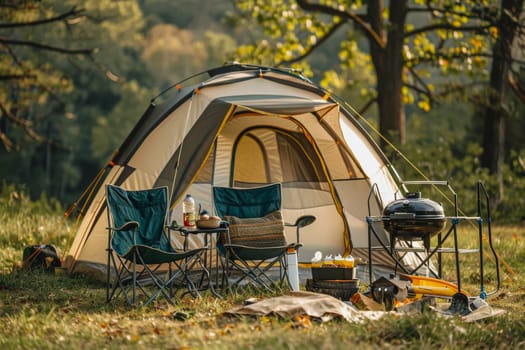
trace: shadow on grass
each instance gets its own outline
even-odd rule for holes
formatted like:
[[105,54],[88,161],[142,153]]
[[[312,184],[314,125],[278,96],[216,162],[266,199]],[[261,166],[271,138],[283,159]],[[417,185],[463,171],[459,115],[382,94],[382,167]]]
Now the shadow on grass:
[[11,314],[18,314],[20,310],[29,308],[39,312],[43,312],[57,308],[69,308],[73,309],[77,312],[90,312],[106,310],[108,306],[105,302],[105,284],[88,276],[63,276],[37,270],[31,271],[23,270],[19,270],[6,274],[0,274],[0,294],[3,305],[1,309],[0,314],[4,315]]

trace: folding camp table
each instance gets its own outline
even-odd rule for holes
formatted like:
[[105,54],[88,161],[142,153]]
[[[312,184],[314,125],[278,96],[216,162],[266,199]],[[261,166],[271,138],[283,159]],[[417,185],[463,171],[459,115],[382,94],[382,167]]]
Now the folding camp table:
[[[215,268],[215,285],[212,281],[211,274],[207,286],[215,296],[220,298],[221,296],[214,288],[219,285],[219,275],[221,274],[221,270],[218,255],[215,251],[213,236],[214,234],[216,239],[221,234],[228,234],[228,227],[206,228],[196,228],[181,226],[176,227],[170,227],[170,230],[179,231],[184,238],[184,249],[187,250],[188,246],[188,237],[191,235],[204,235],[204,246],[208,248],[205,253],[204,264],[205,268],[211,273]],[[200,283],[200,287],[202,288],[204,280],[204,275],[203,273]],[[213,259],[214,255],[216,259]]]

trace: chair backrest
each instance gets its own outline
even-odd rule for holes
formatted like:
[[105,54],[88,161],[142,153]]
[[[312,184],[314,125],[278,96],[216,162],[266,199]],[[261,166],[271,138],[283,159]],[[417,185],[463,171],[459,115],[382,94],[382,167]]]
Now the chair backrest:
[[135,242],[130,234],[118,234],[113,236],[112,242],[112,246],[119,254],[123,254],[128,251],[130,246],[137,244],[145,245],[164,250],[170,250],[170,246],[164,230],[165,220],[168,207],[168,194],[167,187],[162,187],[144,190],[125,190],[120,187],[111,185],[107,185],[107,203],[111,214],[113,227],[119,227],[130,221],[137,221],[139,224],[135,237]]
[[213,195],[216,214],[221,217],[228,216],[235,216],[241,218],[255,218],[262,217],[270,213],[281,209],[281,184],[278,183],[254,188],[240,188],[218,187],[213,187]]

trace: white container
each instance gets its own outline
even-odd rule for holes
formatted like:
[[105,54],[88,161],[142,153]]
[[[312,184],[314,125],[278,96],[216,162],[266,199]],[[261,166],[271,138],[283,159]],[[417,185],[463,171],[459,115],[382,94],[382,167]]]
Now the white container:
[[182,205],[183,211],[183,225],[186,227],[195,227],[195,202],[193,198],[190,194],[187,194],[183,201]]
[[289,248],[287,252],[288,270],[288,279],[290,286],[293,291],[298,291],[300,290],[299,285],[299,280],[298,263],[297,252],[294,248]]
[[322,259],[322,252],[317,250],[314,256],[311,260],[311,267],[314,268],[320,268],[322,265],[323,260]]

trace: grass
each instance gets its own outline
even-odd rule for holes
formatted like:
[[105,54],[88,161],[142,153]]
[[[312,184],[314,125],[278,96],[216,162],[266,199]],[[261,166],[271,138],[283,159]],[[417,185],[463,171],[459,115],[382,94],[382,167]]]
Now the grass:
[[[27,273],[12,268],[21,261],[23,247],[30,244],[51,243],[63,252],[71,235],[71,225],[63,220],[60,213],[50,203],[37,207],[22,196],[17,197],[2,195],[0,199],[0,303],[0,349],[72,349],[157,349],[340,349],[352,347],[363,349],[471,349],[515,349],[525,347],[525,302],[524,281],[525,229],[521,226],[493,227],[493,241],[501,258],[502,286],[498,293],[488,297],[490,306],[505,309],[506,314],[467,324],[456,318],[444,318],[431,311],[409,316],[388,314],[379,320],[355,324],[340,320],[323,322],[305,317],[286,319],[274,317],[232,318],[223,313],[241,304],[249,297],[272,297],[252,290],[228,293],[222,300],[205,293],[199,298],[184,297],[176,307],[162,301],[138,310],[128,308],[121,302],[105,304],[105,284],[85,276],[70,277],[37,272]],[[479,293],[479,264],[474,256],[461,257],[463,285],[473,294]],[[493,290],[495,285],[495,271],[491,266],[489,255],[486,254],[487,291]],[[476,231],[468,228],[459,233],[463,245],[476,245]],[[447,256],[445,274],[454,279],[453,262]],[[184,312],[189,318],[181,320],[176,312]]]

